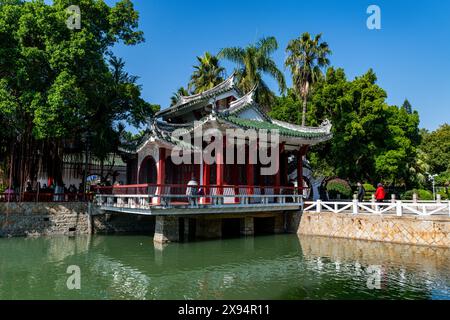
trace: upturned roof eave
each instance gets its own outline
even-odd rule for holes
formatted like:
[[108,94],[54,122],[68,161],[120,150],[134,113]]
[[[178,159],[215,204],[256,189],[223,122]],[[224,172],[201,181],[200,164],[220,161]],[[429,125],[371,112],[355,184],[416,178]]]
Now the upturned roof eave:
[[167,108],[156,113],[155,117],[158,118],[180,111],[191,106],[202,102],[216,95],[234,90],[237,92],[239,92],[235,82],[235,73],[234,73],[221,83],[214,87],[201,93],[189,96],[182,96],[178,102],[173,106]]

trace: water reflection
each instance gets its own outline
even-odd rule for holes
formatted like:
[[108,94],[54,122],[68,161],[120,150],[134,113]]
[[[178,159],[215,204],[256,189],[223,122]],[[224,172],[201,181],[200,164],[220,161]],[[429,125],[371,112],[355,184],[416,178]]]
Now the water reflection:
[[[272,236],[162,245],[155,245],[150,237],[134,236],[103,236],[70,238],[64,237],[29,239],[0,239],[0,299],[203,299],[317,299],[374,298],[449,299],[449,249],[410,246],[309,236],[278,235]],[[82,276],[82,288],[78,291],[69,291],[66,286],[67,275],[66,270],[69,265],[80,265]],[[367,284],[371,265],[381,266],[381,290],[368,289]]]

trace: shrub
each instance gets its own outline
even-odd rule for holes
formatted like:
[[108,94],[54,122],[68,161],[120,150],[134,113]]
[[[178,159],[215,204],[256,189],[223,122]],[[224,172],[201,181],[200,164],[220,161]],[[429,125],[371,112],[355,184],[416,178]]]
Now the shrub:
[[327,182],[326,188],[329,193],[331,198],[336,198],[337,194],[339,194],[345,198],[351,198],[352,194],[352,190],[348,182],[342,179],[337,178],[331,180]]
[[0,194],[5,192],[6,189],[8,187],[5,185],[0,184]]
[[404,200],[412,200],[413,198],[413,194],[416,193],[417,193],[418,197],[418,200],[433,200],[433,195],[430,191],[422,189],[415,189],[407,191],[402,195],[401,199]]
[[441,200],[449,200],[449,194],[444,190],[442,190],[437,193],[441,195]]
[[373,185],[368,183],[364,183],[363,186],[367,193],[373,193],[377,190],[376,189]]

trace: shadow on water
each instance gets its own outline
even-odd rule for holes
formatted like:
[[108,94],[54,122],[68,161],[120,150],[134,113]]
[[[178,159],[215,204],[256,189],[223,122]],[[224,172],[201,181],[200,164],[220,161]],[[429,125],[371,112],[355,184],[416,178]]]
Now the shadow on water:
[[[154,244],[151,237],[139,236],[125,236],[61,237],[30,239],[0,239],[0,299],[259,299],[357,299],[378,298],[391,299],[400,298],[421,299],[442,298],[449,299],[449,254],[448,249],[409,246],[321,237],[310,237],[291,235],[264,236],[163,245]],[[68,290],[66,284],[68,278],[67,269],[69,265],[78,265],[81,271],[81,290]],[[369,266],[380,266],[381,274],[380,289],[368,289]]]

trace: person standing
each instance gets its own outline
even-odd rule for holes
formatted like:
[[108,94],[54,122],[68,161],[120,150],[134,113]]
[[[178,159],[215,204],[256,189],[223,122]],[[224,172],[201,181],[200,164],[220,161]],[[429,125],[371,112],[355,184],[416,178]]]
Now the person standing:
[[365,194],[366,192],[364,187],[361,182],[359,182],[357,183],[358,189],[357,197],[359,202],[363,202],[364,200]]
[[191,180],[188,182],[186,190],[186,196],[188,197],[189,203],[192,206],[196,206],[197,204],[197,190],[198,184],[196,180],[194,175],[192,175]]
[[376,194],[375,192],[375,197],[377,202],[383,202],[386,194],[385,190],[382,184],[380,182],[377,187]]

